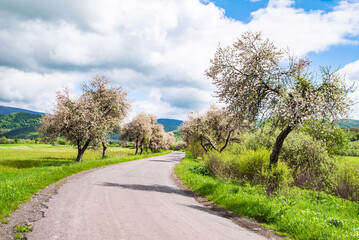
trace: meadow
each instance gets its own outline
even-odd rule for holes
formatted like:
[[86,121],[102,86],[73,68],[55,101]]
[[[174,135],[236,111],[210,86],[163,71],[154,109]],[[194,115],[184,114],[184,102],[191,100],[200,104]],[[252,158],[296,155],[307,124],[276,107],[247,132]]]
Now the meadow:
[[77,150],[71,146],[62,145],[54,146],[47,144],[2,144],[0,147],[0,220],[5,218],[22,203],[30,199],[32,195],[47,186],[65,177],[85,170],[117,163],[139,159],[152,156],[161,155],[169,152],[164,152],[142,156],[138,155],[134,155],[134,149],[115,147],[109,147],[107,151],[107,157],[103,159],[100,151],[92,150],[87,150],[84,155],[82,162],[74,162],[77,154]]
[[[241,216],[257,220],[267,227],[273,229],[282,235],[290,238],[307,240],[308,239],[359,239],[359,203],[321,192],[302,189],[296,187],[292,187],[283,192],[279,192],[270,196],[267,195],[264,187],[260,185],[253,185],[245,181],[241,181],[210,176],[210,172],[203,163],[187,154],[186,158],[177,165],[175,170],[180,179],[188,186],[200,195],[204,196],[212,202]],[[359,161],[359,158],[351,158],[343,157],[342,161]]]

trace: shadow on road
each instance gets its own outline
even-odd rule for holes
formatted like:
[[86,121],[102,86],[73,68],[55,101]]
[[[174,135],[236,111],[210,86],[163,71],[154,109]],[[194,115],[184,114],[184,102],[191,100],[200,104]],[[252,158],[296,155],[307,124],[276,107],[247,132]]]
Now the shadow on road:
[[175,162],[179,162],[179,160],[149,160],[147,161],[156,162],[160,162],[158,163],[163,162],[171,162],[171,163]]
[[103,183],[96,184],[100,186],[117,187],[127,189],[137,190],[142,191],[149,191],[165,193],[183,195],[181,196],[193,197],[193,193],[192,191],[182,190],[167,186],[159,185],[150,185],[130,184],[122,184],[107,182],[103,182]]

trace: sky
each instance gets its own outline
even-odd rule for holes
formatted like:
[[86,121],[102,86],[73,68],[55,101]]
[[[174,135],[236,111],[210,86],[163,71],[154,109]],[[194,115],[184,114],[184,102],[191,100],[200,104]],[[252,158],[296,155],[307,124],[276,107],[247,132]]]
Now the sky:
[[[291,53],[299,57],[310,57],[313,69],[329,65],[345,74],[347,83],[359,85],[359,0],[182,0],[76,0],[54,0],[50,1],[38,0],[0,0],[0,105],[23,108],[36,111],[50,112],[56,99],[56,92],[67,87],[74,98],[81,93],[81,84],[98,75],[104,75],[115,85],[121,84],[128,93],[128,97],[132,104],[131,117],[141,112],[151,113],[160,118],[171,118],[185,120],[187,112],[191,110],[203,111],[218,100],[214,96],[215,88],[203,73],[208,69],[218,45],[225,46],[232,44],[246,31],[260,32],[280,48],[289,48]],[[359,103],[352,107],[351,117],[359,120]],[[355,102],[359,102],[359,89],[350,96]]]

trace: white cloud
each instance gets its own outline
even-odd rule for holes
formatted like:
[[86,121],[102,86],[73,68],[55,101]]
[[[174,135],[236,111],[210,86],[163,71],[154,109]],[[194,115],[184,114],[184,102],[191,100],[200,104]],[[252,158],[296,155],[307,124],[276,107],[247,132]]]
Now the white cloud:
[[8,68],[0,67],[0,105],[10,106],[41,111],[50,111],[53,105],[53,101],[55,100],[55,92],[61,90],[66,87],[72,90],[72,94],[76,94],[76,84],[83,80],[83,76],[76,74],[65,74],[61,73],[45,74],[41,74],[34,72],[26,72]]
[[352,86],[354,84],[355,91],[353,93],[349,94],[350,97],[353,101],[355,105],[352,106],[352,112],[351,116],[355,118],[355,119],[359,119],[359,70],[359,60],[355,61],[355,62],[348,64],[341,69],[341,73],[345,74],[346,79],[348,86]]
[[224,46],[232,43],[246,30],[263,31],[264,35],[282,47],[288,46],[298,54],[305,54],[311,51],[322,51],[333,45],[350,43],[347,37],[359,36],[359,3],[350,3],[343,0],[332,12],[326,13],[318,11],[310,12],[292,8],[293,0],[271,0],[266,8],[252,13],[253,20],[247,25],[224,16],[224,10],[217,7],[210,1],[188,0],[154,0],[150,1],[84,0],[73,1],[67,0],[54,0],[50,2],[35,0],[26,3],[19,0],[1,0],[0,5],[0,88],[1,104],[27,108],[44,111],[51,107],[56,91],[64,85],[71,85],[78,90],[78,83],[98,74],[105,75],[115,83],[121,83],[134,99],[134,112],[149,111],[159,116],[177,117],[183,119],[185,113],[192,108],[205,108],[214,100],[211,96],[214,88],[204,74],[204,70],[209,67],[209,63],[219,42]]
[[253,20],[249,23],[249,27],[253,30],[262,31],[264,35],[279,46],[284,47],[288,47],[298,55],[304,55],[310,52],[318,52],[326,50],[330,46],[349,43],[348,36],[359,36],[359,3],[350,3],[343,1],[331,12],[325,13],[321,11],[316,11],[306,12],[302,9],[297,9],[290,7],[293,1],[289,0],[273,0],[269,2],[268,7],[252,13]]

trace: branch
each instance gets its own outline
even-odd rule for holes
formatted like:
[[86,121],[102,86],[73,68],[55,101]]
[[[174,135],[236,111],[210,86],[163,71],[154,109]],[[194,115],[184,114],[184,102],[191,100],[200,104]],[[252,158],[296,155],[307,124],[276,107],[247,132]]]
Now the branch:
[[202,138],[206,140],[207,140],[211,147],[217,151],[219,151],[212,143],[210,139],[206,137],[202,134],[200,136],[202,140]]
[[233,129],[231,129],[228,134],[225,144],[220,150],[219,152],[222,152],[226,147],[227,146],[230,139],[230,137],[231,133],[235,130]]

